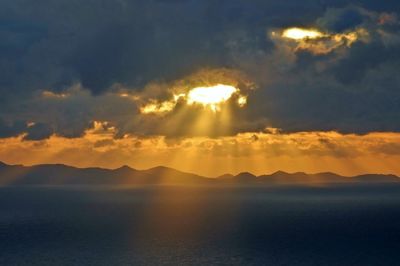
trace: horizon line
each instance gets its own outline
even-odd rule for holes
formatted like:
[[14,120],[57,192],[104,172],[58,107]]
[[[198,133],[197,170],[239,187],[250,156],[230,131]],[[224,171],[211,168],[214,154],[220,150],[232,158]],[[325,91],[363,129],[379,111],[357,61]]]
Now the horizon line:
[[348,178],[352,178],[365,175],[375,175],[394,176],[400,179],[400,176],[396,174],[392,173],[369,173],[367,172],[362,174],[350,175],[343,175],[335,172],[329,171],[325,171],[312,173],[301,171],[290,172],[279,170],[269,173],[264,173],[260,175],[257,175],[249,171],[242,171],[237,174],[226,173],[215,176],[208,176],[188,171],[186,171],[163,165],[158,165],[153,167],[142,169],[131,167],[130,165],[124,164],[118,167],[112,168],[103,167],[99,166],[93,166],[83,167],[62,163],[42,163],[29,165],[23,164],[10,164],[0,160],[0,165],[3,164],[9,166],[35,167],[38,166],[64,166],[82,170],[95,168],[100,169],[106,170],[113,171],[120,169],[124,167],[127,167],[132,170],[141,171],[145,171],[152,170],[158,168],[164,168],[180,172],[185,174],[189,174],[196,175],[200,177],[213,179],[219,178],[223,176],[230,175],[234,177],[244,174],[249,174],[257,178],[263,176],[270,176],[279,173],[287,174],[291,175],[298,174],[312,175],[327,174],[333,174],[341,177]]

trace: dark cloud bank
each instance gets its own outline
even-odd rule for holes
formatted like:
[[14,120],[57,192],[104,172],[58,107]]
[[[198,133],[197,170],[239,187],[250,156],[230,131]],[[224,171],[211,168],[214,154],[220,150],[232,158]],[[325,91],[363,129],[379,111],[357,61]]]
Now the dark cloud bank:
[[[400,6],[399,1],[293,1],[210,1],[160,0],[156,1],[66,0],[54,1],[2,0],[0,7],[0,137],[14,136],[27,131],[27,139],[43,139],[54,133],[68,137],[79,137],[94,120],[109,121],[123,133],[146,134],[164,134],[151,125],[160,121],[139,116],[136,103],[112,94],[117,84],[130,92],[141,92],[151,82],[166,83],[181,79],[204,68],[217,69],[222,68],[235,69],[248,75],[259,87],[249,95],[249,105],[238,113],[237,125],[230,132],[261,130],[266,126],[276,127],[288,132],[301,131],[335,130],[346,133],[366,133],[372,131],[400,131],[400,25],[398,21]],[[362,28],[369,32],[369,41],[356,42],[350,47],[343,47],[329,54],[316,55],[305,50],[293,52],[282,49],[282,43],[269,37],[272,31],[292,26],[315,27],[331,33],[340,33]],[[56,93],[54,97],[42,97],[43,90]],[[67,98],[58,97],[64,93],[69,93]]]

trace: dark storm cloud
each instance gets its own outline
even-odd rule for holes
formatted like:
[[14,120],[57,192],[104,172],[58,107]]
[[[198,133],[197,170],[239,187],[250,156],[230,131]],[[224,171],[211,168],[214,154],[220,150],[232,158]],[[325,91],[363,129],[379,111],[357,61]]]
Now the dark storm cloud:
[[2,74],[0,83],[3,90],[18,89],[25,91],[45,88],[60,89],[78,80],[94,93],[100,93],[116,82],[134,86],[142,86],[153,79],[174,79],[190,73],[205,66],[214,67],[230,65],[230,60],[226,47],[232,32],[241,31],[248,32],[251,37],[249,45],[258,46],[266,46],[265,31],[266,26],[284,21],[283,17],[292,17],[290,9],[294,8],[303,13],[293,17],[304,18],[322,10],[321,5],[305,6],[294,1],[286,3],[264,3],[265,1],[194,1],[119,1],[109,0],[89,1],[72,0],[50,1],[6,0],[1,2],[0,25],[2,40],[1,58]]
[[[357,41],[349,47],[341,47],[326,54],[316,55],[308,51],[290,51],[274,61],[277,68],[281,64],[286,64],[284,69],[272,69],[274,79],[265,90],[259,93],[258,97],[248,100],[257,102],[250,107],[263,106],[263,111],[254,109],[252,114],[257,118],[259,113],[269,114],[271,124],[288,132],[308,130],[334,130],[346,133],[365,133],[373,131],[400,131],[400,104],[400,81],[396,73],[400,63],[399,52],[399,24],[394,13],[378,13],[372,10],[352,6],[343,8],[330,8],[316,20],[316,27],[334,34],[340,34],[362,29],[368,31],[368,38],[364,41]],[[388,23],[383,23],[382,17],[386,17]],[[277,48],[282,44],[278,43]]]
[[32,124],[34,125],[28,127],[26,131],[28,133],[27,134],[24,139],[29,140],[39,140],[44,139],[50,137],[53,133],[53,129],[47,124],[42,123],[38,123],[36,124]]
[[[396,73],[400,63],[400,28],[396,18],[400,9],[398,1],[327,1],[316,0],[298,1],[231,0],[227,1],[151,0],[147,1],[107,0],[63,0],[57,1],[3,0],[0,5],[0,136],[5,137],[26,133],[26,139],[42,139],[54,133],[65,137],[78,137],[96,121],[108,121],[117,127],[120,133],[168,134],[157,129],[162,119],[139,116],[137,104],[111,94],[117,83],[132,92],[142,91],[149,82],[166,83],[184,78],[203,68],[231,68],[247,73],[259,87],[249,95],[249,105],[238,113],[231,133],[261,129],[265,126],[280,127],[285,131],[324,130],[363,133],[370,131],[400,131],[399,116],[400,112],[399,93],[400,82]],[[291,52],[283,49],[280,43],[272,40],[268,34],[272,29],[282,29],[291,26],[312,26],[334,33],[341,33],[363,27],[371,34],[369,42],[358,42],[325,55],[317,55],[304,51]],[[66,99],[37,97],[42,91],[67,92],[77,84],[81,87]]]
[[15,136],[20,134],[24,132],[27,128],[26,122],[22,121],[18,121],[8,122],[1,119],[0,120],[0,137],[2,138]]
[[364,19],[362,14],[358,8],[353,7],[351,8],[329,9],[326,13],[324,17],[318,20],[317,19],[317,24],[324,29],[335,32],[341,32],[346,30],[350,28],[353,28],[363,23]]

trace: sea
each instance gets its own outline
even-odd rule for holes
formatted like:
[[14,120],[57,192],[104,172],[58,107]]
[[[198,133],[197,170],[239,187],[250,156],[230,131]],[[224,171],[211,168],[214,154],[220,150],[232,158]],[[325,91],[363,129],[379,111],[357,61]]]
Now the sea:
[[47,187],[21,186],[0,188],[0,265],[400,265],[400,185],[390,184],[371,184],[367,185],[293,186],[187,186],[183,185],[130,187],[51,186]]

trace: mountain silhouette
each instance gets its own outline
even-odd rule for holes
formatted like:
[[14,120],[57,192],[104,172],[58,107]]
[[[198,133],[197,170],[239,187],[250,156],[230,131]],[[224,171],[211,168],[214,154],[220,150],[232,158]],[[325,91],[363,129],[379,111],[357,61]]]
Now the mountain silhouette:
[[204,184],[237,184],[290,185],[303,185],[326,184],[338,183],[343,184],[366,183],[392,183],[399,182],[400,178],[394,175],[372,174],[368,174],[350,177],[346,177],[329,172],[313,174],[309,174],[301,172],[293,173],[288,173],[281,171],[276,172],[272,174],[256,176],[248,172],[243,172],[237,175],[226,174],[215,178],[210,178],[161,166],[145,170],[139,170],[126,166],[115,169],[107,169],[94,167],[90,168],[78,168],[61,164],[45,164],[32,166],[14,165],[10,165],[0,162],[0,185],[4,186],[7,185],[140,185],[191,184],[195,185]]

